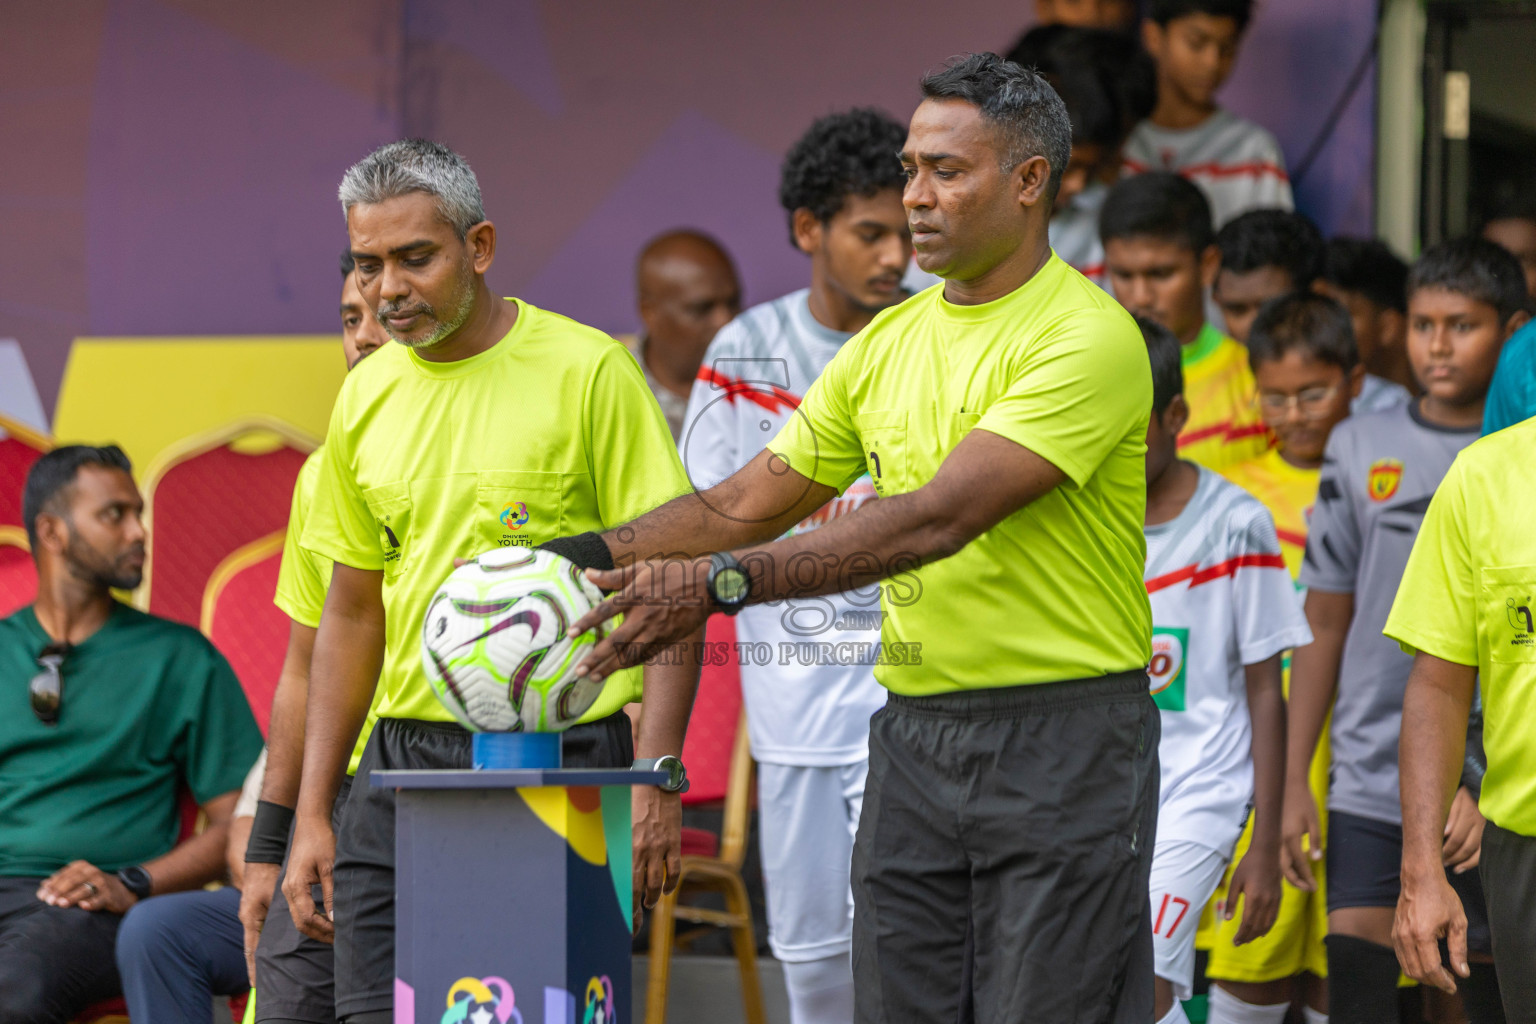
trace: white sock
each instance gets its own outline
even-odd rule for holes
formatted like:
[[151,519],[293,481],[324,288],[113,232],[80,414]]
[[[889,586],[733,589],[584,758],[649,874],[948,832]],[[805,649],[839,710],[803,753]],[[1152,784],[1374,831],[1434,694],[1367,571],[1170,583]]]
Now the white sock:
[[1303,1006],[1303,1012],[1306,1024],[1329,1024],[1329,1015],[1325,1012],[1315,1010],[1308,1006]]
[[833,957],[803,962],[783,962],[783,968],[789,1000],[791,1024],[852,1024],[854,1013],[854,986],[850,954],[846,952]]
[[1169,1012],[1156,1024],[1190,1024],[1189,1019],[1184,1009],[1181,1001],[1175,998],[1172,1006]]
[[1289,1003],[1265,1005],[1248,1004],[1214,983],[1210,988],[1208,1000],[1209,1010],[1207,1024],[1282,1024],[1289,1010]]

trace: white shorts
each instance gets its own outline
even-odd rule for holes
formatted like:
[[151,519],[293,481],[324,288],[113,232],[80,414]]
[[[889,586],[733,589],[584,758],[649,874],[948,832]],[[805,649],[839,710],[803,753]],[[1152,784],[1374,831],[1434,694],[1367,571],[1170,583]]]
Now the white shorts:
[[769,942],[775,957],[784,962],[805,962],[847,953],[852,945],[851,855],[863,799],[868,761],[853,764],[817,767],[764,764],[758,765],[759,831],[769,930]]
[[1187,841],[1170,841],[1156,843],[1150,877],[1150,911],[1153,934],[1155,975],[1171,982],[1177,999],[1184,1000],[1191,998],[1195,956],[1194,939],[1202,913],[1222,879],[1228,860],[1221,852],[1201,844]]

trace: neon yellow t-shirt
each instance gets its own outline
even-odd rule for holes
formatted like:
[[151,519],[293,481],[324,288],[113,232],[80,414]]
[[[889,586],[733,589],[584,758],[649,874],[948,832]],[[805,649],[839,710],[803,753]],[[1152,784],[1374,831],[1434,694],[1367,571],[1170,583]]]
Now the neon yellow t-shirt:
[[1536,480],[1528,470],[1532,450],[1536,450],[1536,418],[1486,437],[1463,450],[1438,488],[1417,537],[1383,633],[1411,654],[1421,651],[1450,662],[1477,667],[1482,697],[1487,768],[1478,805],[1485,817],[1508,830],[1536,838],[1536,727],[1529,712],[1536,702],[1536,531],[1531,530],[1529,510],[1536,505]]
[[[386,649],[376,708],[378,717],[451,721],[421,669],[420,628],[427,605],[458,557],[470,558],[498,546],[534,546],[554,538],[617,526],[691,489],[664,420],[634,359],[620,344],[596,330],[514,298],[519,315],[511,331],[490,350],[454,363],[432,363],[399,344],[386,345],[352,370],[341,389],[329,426],[322,474],[303,534],[302,546],[343,565],[383,572]],[[639,669],[614,674],[583,721],[604,717],[641,696]]]
[[882,497],[913,491],[931,481],[943,460],[971,429],[979,427],[1025,446],[1063,470],[1070,480],[983,534],[952,557],[894,577],[882,587],[884,661],[873,669],[878,680],[897,694],[916,695],[1084,678],[1145,667],[1150,658],[1150,607],[1144,583],[1145,434],[1151,407],[1150,370],[1144,341],[1130,316],[1099,288],[1054,256],[1028,283],[997,301],[973,307],[949,304],[938,285],[881,314],[841,349],[807,393],[796,414],[768,447],[798,472],[841,492],[866,472]]
[[[275,605],[296,623],[312,628],[318,628],[332,571],[332,562],[301,546],[303,531],[322,471],[324,445],[310,454],[301,468],[295,484],[274,600]],[[377,716],[376,707],[382,691],[376,688],[374,698],[349,760],[348,774],[354,774]]]
[[1228,480],[1242,487],[1259,500],[1272,515],[1286,565],[1294,580],[1298,577],[1305,552],[1308,519],[1319,488],[1320,469],[1304,469],[1291,465],[1281,455],[1278,449],[1271,449],[1259,457],[1227,467],[1222,473]]
[[1245,347],[1206,323],[1194,342],[1182,347],[1184,395],[1190,410],[1190,418],[1178,440],[1179,455],[1220,473],[1232,465],[1258,457],[1270,447],[1270,438],[1252,401],[1256,388]]

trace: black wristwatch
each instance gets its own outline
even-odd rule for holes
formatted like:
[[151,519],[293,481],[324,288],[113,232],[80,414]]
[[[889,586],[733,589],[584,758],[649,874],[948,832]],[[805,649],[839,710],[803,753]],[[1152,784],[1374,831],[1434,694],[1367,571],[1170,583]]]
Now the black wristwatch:
[[709,597],[724,614],[733,616],[747,604],[750,593],[750,581],[746,571],[737,559],[725,552],[717,552],[710,555],[710,567],[706,584]]
[[687,771],[680,758],[673,755],[663,755],[662,757],[650,759],[637,759],[632,766],[635,771],[660,771],[668,773],[668,780],[657,787],[665,792],[682,794],[688,791],[690,784],[687,777]]
[[121,883],[139,900],[144,900],[150,896],[153,888],[153,881],[148,871],[142,865],[133,865],[121,869],[117,872],[117,876]]

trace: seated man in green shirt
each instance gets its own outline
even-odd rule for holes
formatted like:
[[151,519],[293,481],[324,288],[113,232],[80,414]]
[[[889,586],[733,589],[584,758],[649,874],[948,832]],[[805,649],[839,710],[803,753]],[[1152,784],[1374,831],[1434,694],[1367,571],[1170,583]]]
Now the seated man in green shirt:
[[[261,738],[239,683],[225,660],[197,630],[131,609],[115,600],[110,590],[138,587],[146,553],[141,501],[127,457],[117,447],[68,446],[43,455],[29,471],[23,498],[24,517],[39,578],[37,601],[0,622],[0,690],[9,695],[0,720],[0,1021],[45,1024],[70,1021],[83,1007],[121,993],[113,946],[123,913],[154,894],[199,888],[223,875],[227,829],[243,778],[260,750]],[[181,822],[178,792],[187,786],[208,820],[203,832],[178,844]]]
[[[881,585],[882,634],[873,672],[891,696],[870,723],[868,781],[853,856],[855,1015],[861,1023],[956,1020],[971,993],[976,1019],[1097,1023],[1153,1020],[1152,946],[1147,891],[1158,796],[1159,714],[1147,690],[1152,622],[1144,574],[1145,440],[1153,394],[1147,349],[1133,320],[1112,298],[1050,252],[1046,227],[1071,143],[1064,103],[1039,76],[991,54],[975,54],[928,76],[902,152],[905,207],[919,266],[945,281],[883,312],[839,349],[769,448],[715,488],[677,499],[601,537],[620,569],[591,575],[600,586],[624,588],[574,625],[582,631],[621,610],[626,619],[582,661],[598,678],[692,633],[711,611]],[[881,497],[812,531],[774,540],[867,473]],[[835,661],[856,653],[811,636],[794,646]]]

